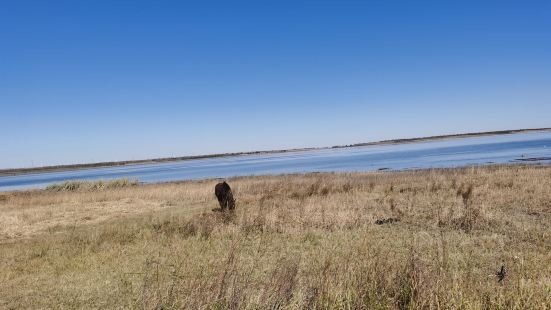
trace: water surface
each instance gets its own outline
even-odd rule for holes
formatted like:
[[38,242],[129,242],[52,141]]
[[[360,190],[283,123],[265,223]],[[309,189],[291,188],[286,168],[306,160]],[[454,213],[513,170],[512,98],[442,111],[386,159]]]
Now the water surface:
[[551,131],[451,139],[401,144],[369,146],[334,149],[328,149],[272,154],[234,156],[148,164],[82,169],[57,172],[51,172],[0,177],[0,191],[45,187],[49,184],[70,180],[86,180],[128,178],[134,178],[146,183],[212,178],[223,178],[235,176],[317,172],[340,172],[371,171],[383,169],[394,170],[455,167],[484,164],[510,163],[529,158],[545,158],[534,162],[551,164]]

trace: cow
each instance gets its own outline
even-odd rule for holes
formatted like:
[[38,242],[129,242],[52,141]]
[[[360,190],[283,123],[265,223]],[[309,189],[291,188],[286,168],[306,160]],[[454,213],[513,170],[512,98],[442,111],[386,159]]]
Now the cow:
[[230,210],[230,211],[235,209],[235,201],[230,187],[225,181],[220,183],[216,184],[215,189],[215,194],[217,198],[220,205],[221,211]]

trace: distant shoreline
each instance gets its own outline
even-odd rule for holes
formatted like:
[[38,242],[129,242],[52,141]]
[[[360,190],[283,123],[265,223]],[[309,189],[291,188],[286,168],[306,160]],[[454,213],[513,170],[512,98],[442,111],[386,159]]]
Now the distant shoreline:
[[514,134],[531,132],[546,131],[551,131],[551,128],[534,128],[532,129],[522,129],[469,133],[455,134],[413,138],[384,140],[380,141],[361,143],[346,145],[339,145],[328,147],[320,147],[300,148],[279,150],[240,152],[178,157],[172,157],[153,159],[122,161],[103,162],[82,164],[75,164],[26,168],[0,169],[0,176],[13,176],[27,174],[65,171],[109,167],[114,167],[171,162],[199,159],[204,159],[226,157],[232,157],[248,155],[253,155],[274,154],[295,152],[330,149],[335,149],[348,148],[380,145],[401,144],[440,140],[455,138],[463,138],[485,136]]

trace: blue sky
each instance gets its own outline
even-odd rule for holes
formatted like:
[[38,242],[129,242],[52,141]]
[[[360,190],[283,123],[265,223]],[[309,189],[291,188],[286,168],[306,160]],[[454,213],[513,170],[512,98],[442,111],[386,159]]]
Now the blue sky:
[[465,132],[551,126],[551,1],[146,1],[44,1],[4,0],[0,5],[0,168],[137,159],[212,153],[346,144],[378,140]]

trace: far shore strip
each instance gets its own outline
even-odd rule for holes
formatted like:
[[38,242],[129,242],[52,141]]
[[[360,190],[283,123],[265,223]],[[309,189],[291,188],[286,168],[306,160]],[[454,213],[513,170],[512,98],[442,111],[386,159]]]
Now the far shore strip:
[[259,155],[285,153],[307,151],[333,149],[348,148],[368,146],[396,144],[401,144],[448,139],[463,138],[485,136],[515,134],[522,133],[546,131],[551,131],[551,128],[534,128],[530,129],[521,129],[470,133],[443,135],[424,137],[386,140],[346,145],[340,145],[328,147],[318,147],[302,148],[279,150],[257,151],[203,155],[175,157],[151,159],[91,163],[50,166],[26,168],[17,168],[0,170],[0,176],[12,176],[26,174],[52,172],[98,168],[137,165],[142,164],[150,164],[181,161],[199,159],[204,159],[226,157],[233,157],[251,155]]

